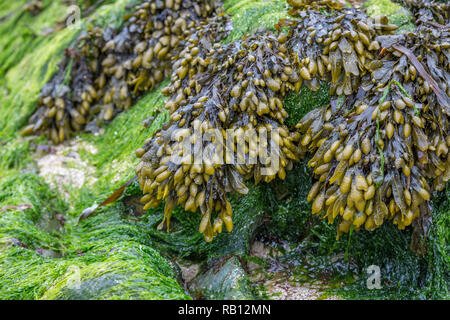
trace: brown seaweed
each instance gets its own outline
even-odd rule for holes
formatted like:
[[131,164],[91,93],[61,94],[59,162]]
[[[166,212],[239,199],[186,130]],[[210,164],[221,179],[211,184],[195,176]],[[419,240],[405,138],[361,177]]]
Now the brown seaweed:
[[[172,68],[171,58],[184,47],[186,38],[199,27],[205,24],[206,18],[218,10],[215,1],[209,0],[188,1],[173,0],[169,1],[146,1],[135,7],[133,15],[125,17],[124,26],[118,30],[109,26],[103,29],[96,27],[92,28],[80,36],[75,48],[66,50],[66,56],[60,64],[60,71],[42,88],[36,113],[30,118],[30,124],[23,130],[24,134],[38,133],[43,134],[57,144],[84,128],[95,128],[111,120],[119,113],[131,107],[138,97],[152,89],[165,78],[170,75]],[[216,31],[210,26],[208,36],[220,40],[223,30]],[[225,23],[226,17],[218,20]],[[220,23],[210,24],[219,27]]]

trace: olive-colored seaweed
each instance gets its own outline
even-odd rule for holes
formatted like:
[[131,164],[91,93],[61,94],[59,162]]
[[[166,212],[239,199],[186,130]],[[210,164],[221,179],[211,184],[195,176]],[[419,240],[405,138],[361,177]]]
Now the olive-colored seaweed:
[[[85,129],[89,131],[95,130],[104,121],[109,121],[122,111],[130,108],[135,100],[144,93],[152,89],[171,73],[171,57],[181,50],[191,31],[215,11],[218,7],[213,0],[184,1],[178,0],[167,0],[165,1],[146,1],[134,8],[134,13],[125,17],[125,25],[119,30],[109,26],[104,29],[96,27],[81,35],[76,48],[66,50],[66,55],[60,65],[60,70],[42,89],[36,113],[30,118],[30,124],[23,130],[23,134],[39,133],[43,134],[57,144],[69,137],[75,132]],[[208,37],[221,38],[218,34],[211,32]]]

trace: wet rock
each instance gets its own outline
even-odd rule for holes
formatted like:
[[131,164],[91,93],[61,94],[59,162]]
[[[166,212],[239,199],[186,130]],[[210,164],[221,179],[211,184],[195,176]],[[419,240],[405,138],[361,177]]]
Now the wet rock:
[[275,300],[340,300],[340,298],[336,296],[326,296],[322,290],[320,284],[301,283],[297,283],[293,281],[267,281],[264,285],[267,291],[269,298]]
[[190,263],[186,261],[177,261],[178,266],[181,270],[183,282],[188,285],[198,274],[200,270],[200,265],[196,263]]
[[191,294],[197,298],[204,299],[210,299],[214,300],[221,299],[226,300],[255,299],[247,276],[240,261],[235,255],[216,262],[207,270],[196,277],[196,278],[190,287]]

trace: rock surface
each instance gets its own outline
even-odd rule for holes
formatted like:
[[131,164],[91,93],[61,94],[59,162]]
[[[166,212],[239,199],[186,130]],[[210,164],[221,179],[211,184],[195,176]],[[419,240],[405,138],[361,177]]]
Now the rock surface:
[[206,272],[199,274],[190,286],[190,290],[194,295],[197,298],[212,300],[232,300],[255,299],[246,273],[241,264],[240,260],[235,256],[230,257],[226,257],[213,264]]

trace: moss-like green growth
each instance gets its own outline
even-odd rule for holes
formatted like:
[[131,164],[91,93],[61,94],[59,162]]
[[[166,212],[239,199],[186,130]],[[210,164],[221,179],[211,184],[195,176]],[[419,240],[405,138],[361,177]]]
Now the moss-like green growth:
[[279,19],[288,17],[287,12],[288,5],[285,0],[275,0],[271,1],[263,0],[225,0],[224,3],[225,12],[232,16],[233,27],[232,31],[225,41],[226,42],[237,40],[243,36],[261,28],[272,30],[274,30],[274,24],[278,22]]
[[329,93],[330,89],[328,83],[321,81],[320,88],[316,91],[309,90],[306,86],[302,86],[302,87],[298,93],[291,93],[287,95],[283,102],[284,107],[288,113],[287,124],[291,126],[295,126],[299,121],[302,117],[312,110],[318,107],[328,104],[330,101],[330,95]]
[[[155,250],[151,240],[146,232],[123,215],[124,206],[120,203],[102,209],[100,214],[77,226],[75,217],[85,208],[103,199],[123,181],[133,175],[133,152],[143,141],[167,119],[163,111],[149,130],[139,125],[148,115],[159,96],[159,92],[143,98],[126,117],[118,117],[112,126],[99,136],[81,135],[80,145],[94,144],[99,151],[97,157],[80,147],[82,156],[99,169],[94,174],[101,178],[96,186],[84,186],[80,189],[69,186],[67,191],[71,199],[68,206],[42,179],[33,173],[24,173],[34,171],[30,148],[31,140],[19,137],[18,132],[34,109],[41,88],[56,70],[63,51],[82,29],[88,26],[83,19],[80,30],[69,28],[45,36],[31,32],[50,26],[66,12],[66,6],[60,1],[45,1],[44,11],[33,18],[29,13],[20,14],[19,10],[26,1],[0,5],[0,32],[4,35],[0,41],[2,67],[0,81],[0,114],[0,211],[0,299],[189,299],[176,281],[169,263]],[[106,24],[110,21],[121,23],[128,1],[122,0],[102,5],[90,18]],[[45,139],[38,138],[34,143],[43,143]]]
[[[134,169],[137,159],[133,152],[168,119],[167,113],[158,111],[165,103],[160,91],[167,83],[145,96],[130,109],[117,117],[98,135],[80,134],[78,151],[83,159],[95,169],[93,175],[98,181],[80,188],[68,187],[69,201],[65,202],[37,175],[30,172],[33,165],[30,149],[31,140],[18,137],[19,130],[33,111],[41,87],[53,74],[64,50],[81,30],[67,29],[45,36],[33,33],[49,26],[66,11],[62,1],[45,1],[45,11],[34,18],[27,12],[19,16],[19,11],[25,0],[0,2],[0,87],[0,208],[30,203],[29,209],[11,208],[0,212],[0,299],[189,299],[177,282],[168,262],[160,253],[204,261],[231,255],[245,257],[256,228],[266,221],[261,231],[270,237],[290,242],[292,250],[282,258],[294,265],[293,274],[306,266],[300,264],[306,259],[309,264],[306,268],[314,276],[331,275],[332,280],[346,281],[346,286],[332,290],[349,298],[448,298],[449,263],[448,244],[450,228],[450,188],[435,197],[433,208],[433,226],[427,238],[429,250],[425,258],[408,251],[412,230],[400,231],[389,224],[373,232],[354,232],[336,241],[336,227],[310,214],[310,206],[305,199],[311,184],[311,176],[305,160],[289,172],[284,182],[277,180],[268,185],[249,186],[250,192],[245,196],[232,196],[234,229],[232,233],[224,233],[208,245],[198,231],[200,214],[186,213],[180,208],[174,210],[170,233],[156,228],[163,216],[163,207],[150,210],[140,218],[133,216],[130,207],[121,201],[100,209],[96,215],[77,225],[76,218],[82,210],[105,199],[115,189],[134,175]],[[286,16],[285,0],[225,0],[225,9],[233,18],[234,31],[227,40],[232,41],[261,27],[271,28],[278,19]],[[293,126],[307,112],[329,101],[327,84],[314,93],[303,87],[299,93],[288,96],[284,102],[289,114],[288,123]],[[91,15],[101,24],[120,22],[128,0],[120,0],[103,4]],[[380,265],[383,290],[369,290],[366,286],[366,267],[372,264]],[[369,14],[394,14],[399,11],[390,7],[373,11]],[[134,183],[124,196],[140,196],[139,187]],[[152,125],[145,129],[140,122],[151,116],[157,116]],[[64,225],[55,217],[60,213],[65,219]],[[82,27],[86,28],[89,17],[83,17]],[[369,1],[373,6],[390,1]]]
[[145,232],[121,217],[120,205],[109,207],[106,213],[94,217],[78,226],[74,225],[75,220],[65,215],[66,223],[56,228],[51,227],[50,221],[54,221],[55,215],[64,213],[68,208],[48,186],[37,175],[16,173],[4,178],[0,183],[0,208],[28,204],[30,208],[22,210],[10,207],[0,215],[0,299],[184,299],[188,298],[178,284],[168,262],[156,251],[152,248],[152,243]]
[[[424,258],[409,250],[413,230],[398,231],[394,226],[384,226],[381,230],[370,233],[366,232],[354,233],[348,242],[350,255],[357,261],[360,268],[359,278],[346,287],[336,290],[340,293],[350,298],[377,299],[448,299],[449,268],[450,259],[448,244],[450,233],[450,221],[449,217],[450,209],[450,189],[448,184],[446,189],[436,198],[432,210],[432,224],[426,239],[428,251]],[[376,265],[380,267],[381,275],[381,290],[367,289],[367,279],[369,275],[366,269],[371,265]]]
[[38,226],[44,215],[48,215],[56,211],[64,211],[65,207],[64,203],[57,198],[56,191],[52,190],[38,177],[34,174],[28,174],[15,171],[9,173],[0,180],[0,209],[11,206],[17,206],[25,204],[31,208],[18,212],[13,209],[4,209],[0,215],[0,239],[6,240],[12,237],[16,238],[29,247],[35,249],[40,248],[56,250],[60,250],[62,244],[53,235],[46,232],[42,232]]
[[[0,217],[0,299],[34,299],[39,298],[54,279],[60,275],[61,269],[55,265],[51,268],[44,263],[52,260],[39,255],[35,250],[49,250],[58,253],[65,247],[58,235],[41,230],[38,226],[40,221],[54,210],[63,211],[64,205],[40,178],[32,174],[24,174],[17,172],[3,177],[0,182],[0,211],[3,207]],[[31,208],[20,211],[13,208],[6,209],[7,206],[17,206],[26,204]]]

